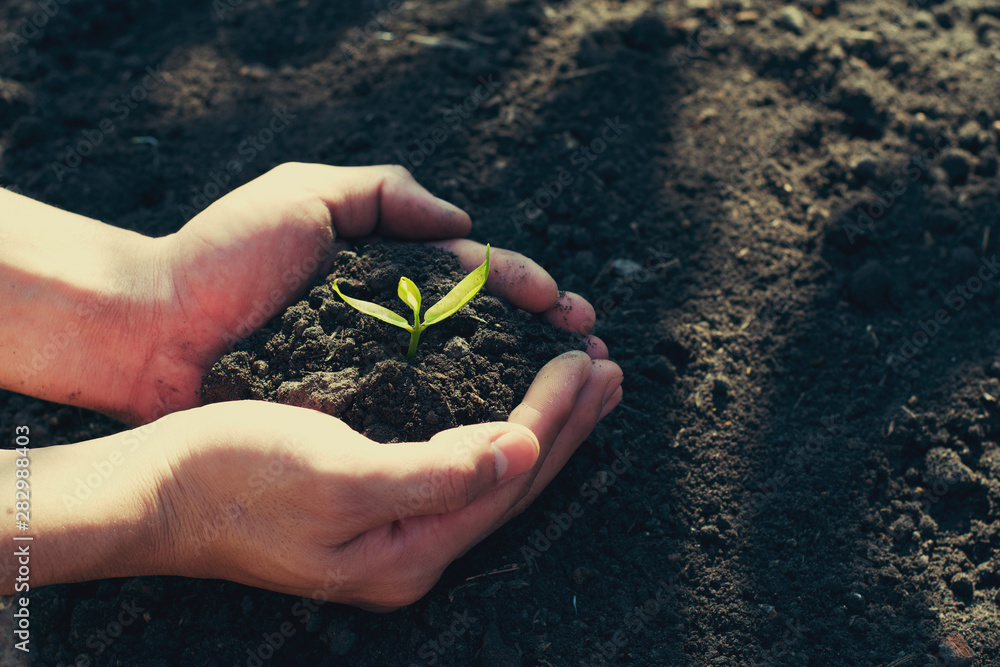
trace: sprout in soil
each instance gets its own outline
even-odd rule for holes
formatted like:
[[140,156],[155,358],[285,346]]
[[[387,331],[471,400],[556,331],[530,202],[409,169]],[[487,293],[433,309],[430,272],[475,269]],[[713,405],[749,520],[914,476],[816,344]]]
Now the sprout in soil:
[[463,279],[439,301],[428,309],[422,323],[420,319],[421,296],[419,290],[412,280],[404,276],[399,279],[398,295],[401,300],[412,308],[414,316],[413,325],[409,324],[402,316],[380,305],[346,296],[340,290],[335,279],[332,288],[348,305],[365,314],[406,330],[411,334],[407,360],[412,359],[416,352],[420,335],[424,329],[445,319],[455,313],[471,300],[481,289],[488,279],[490,263],[490,247],[488,243],[485,262]]

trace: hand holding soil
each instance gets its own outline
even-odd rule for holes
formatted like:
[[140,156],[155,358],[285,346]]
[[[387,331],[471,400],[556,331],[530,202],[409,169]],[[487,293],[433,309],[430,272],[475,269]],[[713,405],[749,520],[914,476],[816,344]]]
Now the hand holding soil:
[[[382,609],[408,604],[426,593],[449,563],[525,507],[540,493],[597,423],[621,400],[621,373],[598,338],[585,338],[588,352],[566,352],[544,367],[507,421],[444,430],[426,442],[388,448],[376,445],[335,417],[299,407],[247,400],[199,407],[201,378],[231,344],[255,331],[301,295],[351,241],[375,235],[398,240],[437,239],[469,270],[484,261],[483,245],[454,238],[469,233],[469,216],[419,187],[406,171],[395,167],[341,168],[312,165],[283,165],[220,200],[171,237],[150,239],[8,194],[10,220],[29,215],[52,245],[39,244],[25,228],[11,225],[16,259],[0,267],[11,289],[8,320],[21,331],[19,315],[30,325],[31,336],[5,334],[3,386],[26,394],[95,409],[145,427],[96,440],[39,451],[33,461],[37,556],[34,585],[153,573],[229,579],[274,590]],[[566,330],[587,334],[595,313],[582,297],[559,292],[548,273],[522,256],[496,249],[486,289]],[[58,333],[74,313],[78,322],[58,351],[58,363],[21,364],[49,334]],[[66,495],[78,471],[91,468],[112,471],[83,498]],[[52,308],[29,310],[27,295]]]

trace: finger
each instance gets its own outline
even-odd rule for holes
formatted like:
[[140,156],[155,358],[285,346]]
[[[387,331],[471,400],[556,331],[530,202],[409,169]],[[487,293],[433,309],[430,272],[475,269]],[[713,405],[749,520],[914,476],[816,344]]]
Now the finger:
[[461,427],[439,433],[428,442],[375,447],[371,456],[367,458],[372,467],[365,477],[370,480],[381,480],[381,489],[370,497],[376,498],[373,508],[371,527],[422,515],[457,512],[503,482],[532,468],[539,455],[539,443],[532,431],[521,426],[500,422]]
[[[538,264],[518,253],[498,248],[491,248],[491,258],[490,275],[485,287],[493,294],[508,301],[517,307],[532,313],[538,313],[546,311],[555,305],[559,296],[555,280]],[[450,239],[430,243],[456,255],[465,270],[471,271],[480,265],[485,261],[486,247],[482,244],[466,239]]]
[[281,177],[297,181],[296,185],[305,185],[325,203],[330,212],[334,228],[339,236],[355,238],[375,233],[396,238],[415,240],[462,237],[468,234],[471,228],[471,221],[467,213],[455,206],[434,196],[418,183],[406,169],[397,165],[389,165],[362,167],[336,167],[324,165],[287,164]]
[[[413,556],[419,556],[431,562],[449,563],[494,530],[533,487],[532,476],[537,475],[557,438],[574,411],[578,396],[590,377],[592,362],[583,352],[568,352],[549,362],[537,375],[523,401],[511,415],[508,424],[526,426],[537,437],[541,450],[537,460],[529,473],[496,488],[457,512],[412,518],[404,524],[405,541]],[[559,458],[564,462],[568,455]]]
[[607,359],[609,356],[609,352],[605,343],[598,337],[591,335],[585,337],[586,353],[593,359]]
[[536,378],[524,400],[512,414],[509,421],[529,426],[539,437],[543,451],[532,473],[493,490],[459,512],[433,517],[433,521],[418,521],[407,526],[409,542],[415,549],[427,549],[423,557],[432,562],[443,557],[442,565],[450,562],[479,542],[506,521],[520,513],[536,498],[592,430],[600,417],[605,399],[610,405],[620,391],[621,371],[613,362],[592,362],[580,353],[567,353],[550,362]]
[[[590,434],[600,419],[618,404],[621,398],[623,375],[617,364],[606,360],[594,360],[586,383],[577,394],[570,414],[558,426],[552,422],[548,428],[560,428],[541,465],[536,465],[538,471],[532,480],[530,489],[520,500],[501,520],[498,525],[522,512],[542,491],[562,468],[577,449]],[[531,412],[512,414],[510,420],[515,423],[522,423],[526,413],[530,419]]]
[[541,442],[542,454],[540,458],[544,459],[576,405],[578,394],[587,383],[594,363],[584,352],[575,351],[561,355],[544,366],[533,381],[521,403],[511,413],[507,421],[529,428]]
[[623,397],[623,388],[619,385],[611,394],[611,395],[607,398],[598,421],[603,420],[613,409],[619,405]]
[[560,292],[555,304],[545,311],[542,316],[557,328],[582,334],[587,334],[593,327],[596,321],[596,314],[592,305],[580,295],[570,292]]

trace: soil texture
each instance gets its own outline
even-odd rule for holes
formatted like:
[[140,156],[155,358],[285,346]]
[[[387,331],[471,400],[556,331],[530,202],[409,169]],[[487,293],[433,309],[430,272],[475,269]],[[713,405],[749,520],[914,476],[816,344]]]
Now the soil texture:
[[[995,0],[449,0],[431,3],[254,0],[100,0],[50,3],[10,0],[0,4],[0,183],[58,206],[151,235],[169,234],[217,198],[279,164],[291,160],[346,165],[402,163],[432,192],[470,211],[477,240],[523,252],[597,307],[599,334],[625,370],[625,403],[606,418],[534,505],[453,564],[424,600],[384,617],[222,582],[149,576],[32,590],[33,661],[40,665],[414,665],[576,667],[583,665],[770,666],[1000,665],[1000,334],[998,323],[1000,11]],[[38,445],[74,442],[124,428],[90,413],[3,393],[0,414],[7,444],[16,425],[29,424]],[[455,323],[426,331],[427,362],[447,346]],[[268,128],[277,113],[287,121],[279,133]],[[309,308],[325,338],[334,332]]]

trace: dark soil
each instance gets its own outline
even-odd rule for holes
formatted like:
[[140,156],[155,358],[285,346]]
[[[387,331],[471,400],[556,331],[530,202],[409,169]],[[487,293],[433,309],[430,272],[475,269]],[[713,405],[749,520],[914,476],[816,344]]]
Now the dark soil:
[[[607,418],[533,507],[455,563],[425,599],[395,614],[377,616],[331,604],[306,614],[301,600],[228,583],[153,577],[56,587],[32,592],[34,659],[40,664],[81,664],[468,665],[940,665],[966,641],[982,666],[1000,665],[1000,341],[994,256],[1000,241],[1000,184],[997,177],[1000,83],[1000,13],[994,0],[732,0],[527,0],[424,3],[98,0],[67,3],[15,52],[5,37],[0,44],[0,182],[59,206],[150,234],[169,234],[209,202],[285,160],[355,165],[402,161],[427,188],[471,212],[477,239],[526,253],[598,307],[599,333],[625,369],[625,404]],[[122,427],[98,416],[7,394],[2,397],[4,429],[26,423],[54,444],[100,436]],[[41,10],[28,0],[0,5],[0,35],[17,34]],[[295,117],[260,150],[243,151],[276,109]],[[146,611],[107,643],[102,634],[132,602]],[[481,84],[493,89],[472,111],[455,111]],[[428,331],[427,345],[448,343],[441,332]]]
[[585,347],[580,336],[564,332],[483,292],[454,315],[422,332],[417,353],[411,361],[406,360],[410,337],[407,332],[367,316],[348,306],[332,289],[333,280],[349,296],[399,310],[409,310],[397,297],[399,279],[406,275],[420,288],[423,304],[422,315],[466,276],[454,255],[428,245],[370,245],[337,255],[327,280],[219,361],[203,381],[202,395],[204,402],[250,399],[279,402],[318,410],[342,419],[355,430],[380,443],[426,440],[446,428],[506,419],[525,394],[538,371],[551,359],[566,351]]

